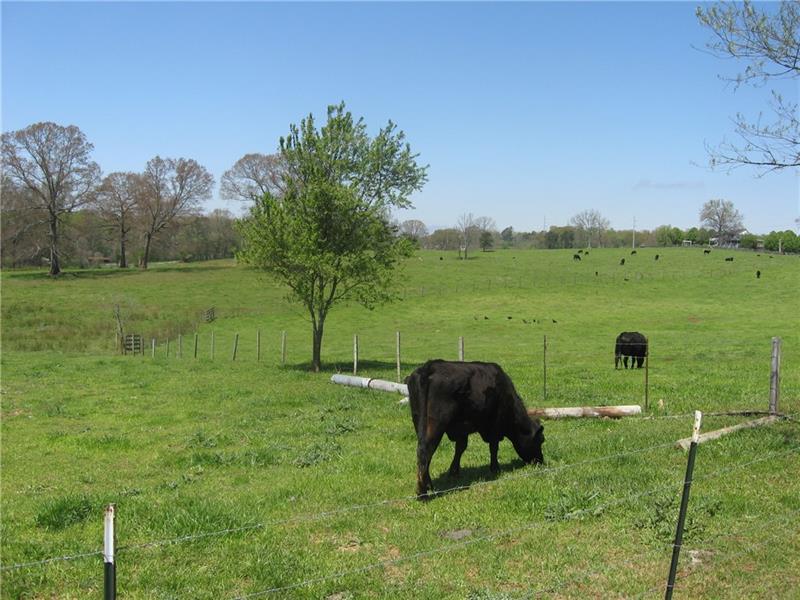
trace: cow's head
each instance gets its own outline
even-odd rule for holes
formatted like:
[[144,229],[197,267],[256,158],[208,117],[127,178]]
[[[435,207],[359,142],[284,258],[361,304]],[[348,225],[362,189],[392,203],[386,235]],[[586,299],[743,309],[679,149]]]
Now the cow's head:
[[529,419],[518,424],[517,435],[511,441],[517,453],[524,462],[529,463],[539,464],[543,463],[542,445],[545,440],[543,432],[543,427],[538,418]]

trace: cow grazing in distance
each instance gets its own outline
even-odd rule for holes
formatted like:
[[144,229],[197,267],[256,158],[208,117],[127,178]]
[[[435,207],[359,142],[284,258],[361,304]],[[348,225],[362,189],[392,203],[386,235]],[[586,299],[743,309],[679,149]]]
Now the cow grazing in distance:
[[704,249],[704,252],[703,250],[704,255],[710,254],[711,253],[711,249]]
[[657,253],[654,258],[656,262],[657,261],[658,261],[660,257],[659,253],[658,255]]
[[589,255],[589,251],[587,250],[588,251],[584,251],[584,256],[588,256]]
[[573,260],[576,261],[581,261],[581,256],[578,254],[574,254],[573,256]]
[[583,253],[583,251],[584,250],[580,249],[576,252],[579,254]]
[[622,258],[619,263],[620,266],[624,266],[625,264],[625,258]]
[[756,278],[759,279],[760,279],[761,275],[761,271],[759,270],[757,270],[756,273]]
[[538,419],[531,419],[509,376],[496,363],[430,360],[415,370],[407,379],[412,418],[417,436],[417,494],[420,499],[425,499],[432,484],[429,471],[431,459],[445,433],[455,444],[455,453],[448,472],[453,477],[459,474],[461,457],[467,446],[469,434],[478,432],[490,448],[490,469],[494,474],[500,469],[497,457],[499,442],[504,438],[509,438],[520,458],[526,463],[542,463],[543,427]]
[[631,253],[631,255],[636,255],[637,253],[637,251],[636,250],[632,250]]
[[642,368],[645,358],[648,354],[648,345],[647,338],[642,334],[638,332],[622,332],[617,336],[615,344],[615,369],[618,369],[621,361],[626,369],[628,368],[628,358],[631,357],[631,368]]
[[734,257],[726,257],[724,260],[727,262],[732,262],[734,261]]

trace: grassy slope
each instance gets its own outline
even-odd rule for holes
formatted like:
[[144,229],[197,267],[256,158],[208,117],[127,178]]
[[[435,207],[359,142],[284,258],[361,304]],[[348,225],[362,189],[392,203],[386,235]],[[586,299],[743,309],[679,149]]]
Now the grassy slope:
[[[542,335],[548,335],[548,405],[642,402],[642,371],[613,371],[613,338],[622,329],[647,333],[652,346],[651,391],[654,414],[767,406],[770,336],[783,337],[782,410],[799,411],[798,258],[736,253],[734,263],[724,263],[722,254],[685,250],[642,250],[620,267],[621,250],[594,250],[578,264],[568,252],[495,252],[464,262],[426,252],[408,262],[400,291],[405,300],[372,312],[353,305],[332,312],[323,350],[329,371],[316,375],[306,372],[311,334],[300,310],[283,302],[284,291],[261,275],[223,262],[157,268],[148,273],[91,272],[53,282],[38,273],[3,274],[2,563],[6,564],[99,549],[101,505],[118,502],[120,546],[251,524],[267,524],[249,531],[159,547],[133,548],[120,552],[119,589],[132,598],[231,597],[385,561],[387,566],[276,594],[313,597],[349,591],[357,597],[499,597],[529,594],[533,589],[567,597],[634,595],[664,581],[685,456],[667,445],[690,431],[690,419],[548,422],[546,470],[522,469],[509,444],[501,444],[502,475],[490,481],[487,447],[476,437],[465,455],[463,476],[455,482],[439,477],[438,488],[488,481],[424,504],[406,499],[413,490],[415,442],[407,410],[385,394],[329,385],[330,371],[350,368],[353,332],[359,332],[362,369],[370,376],[394,379],[394,331],[403,332],[403,375],[429,356],[455,357],[458,335],[466,337],[467,358],[500,361],[530,405],[542,405]],[[788,597],[800,584],[798,427],[785,424],[732,436],[700,448],[686,542],[697,563],[684,551],[682,568],[693,597]],[[2,597],[83,597],[100,592],[101,570],[97,557],[2,573]],[[166,358],[160,342],[157,359],[113,357],[113,304],[120,304],[129,330],[162,340],[184,333],[184,358]],[[289,332],[289,366],[278,367],[279,331]],[[433,461],[435,478],[446,468],[452,446],[446,441]],[[401,501],[307,519],[301,517],[387,499]],[[579,466],[570,465],[656,444],[663,447]],[[197,326],[199,311],[214,304],[219,320]],[[200,360],[189,359],[195,326],[200,336]],[[262,362],[254,362],[256,327],[262,329]],[[237,362],[228,360],[235,332],[242,334]],[[737,418],[707,418],[706,429],[736,422]],[[217,360],[208,360],[209,333],[216,337]],[[403,560],[444,546],[450,550]]]

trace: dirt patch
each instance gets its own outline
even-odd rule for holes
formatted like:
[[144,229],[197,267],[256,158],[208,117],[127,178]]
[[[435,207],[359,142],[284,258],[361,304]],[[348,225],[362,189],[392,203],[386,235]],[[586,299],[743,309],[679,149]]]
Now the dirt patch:
[[690,316],[687,318],[688,322],[695,324],[701,323],[703,321],[698,317],[694,316]]

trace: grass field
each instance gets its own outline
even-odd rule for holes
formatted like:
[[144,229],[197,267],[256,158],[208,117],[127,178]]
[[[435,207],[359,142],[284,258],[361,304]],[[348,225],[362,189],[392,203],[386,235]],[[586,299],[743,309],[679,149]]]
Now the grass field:
[[[661,597],[687,457],[672,442],[691,433],[690,411],[767,410],[772,336],[782,337],[781,411],[800,413],[800,258],[737,252],[703,254],[699,249],[641,249],[635,257],[622,250],[594,250],[579,263],[569,251],[496,251],[463,262],[446,253],[422,252],[406,263],[395,303],[370,312],[355,305],[335,308],[326,324],[322,374],[309,373],[311,333],[300,307],[285,302],[285,291],[266,276],[228,262],[157,266],[148,272],[81,271],[52,282],[43,272],[4,272],[2,276],[1,594],[3,598],[88,598],[102,595],[102,560],[99,554],[18,568],[12,565],[99,551],[102,546],[102,509],[107,502],[117,503],[120,598],[371,598]],[[796,598],[800,583],[800,424],[788,420],[767,428],[743,431],[699,447],[676,597]],[[425,503],[415,501],[415,438],[408,409],[389,394],[331,385],[330,373],[352,370],[352,335],[359,334],[361,375],[395,380],[395,331],[402,332],[402,377],[429,357],[456,358],[458,336],[465,338],[466,359],[498,361],[511,376],[528,406],[644,403],[644,372],[613,370],[613,338],[623,330],[639,330],[650,339],[649,419],[548,421],[543,468],[524,467],[507,441],[501,444],[499,476],[489,474],[487,445],[473,435],[458,480],[445,477],[453,446],[445,440],[432,461],[436,488],[460,488]],[[127,329],[149,340],[145,357],[115,356],[114,305],[119,305]],[[704,430],[741,422],[741,417],[705,418]],[[543,336],[547,335],[547,399],[543,397]],[[287,365],[280,366],[280,331],[287,331]],[[218,320],[201,323],[200,312],[214,305]],[[256,362],[256,329],[261,331],[261,360]],[[231,360],[233,338],[240,335],[236,361]],[[182,357],[175,356],[178,333],[183,335]],[[155,359],[148,352],[151,338],[158,339]],[[210,359],[210,333],[215,339],[215,360]],[[194,333],[198,334],[198,359],[193,358]]]

